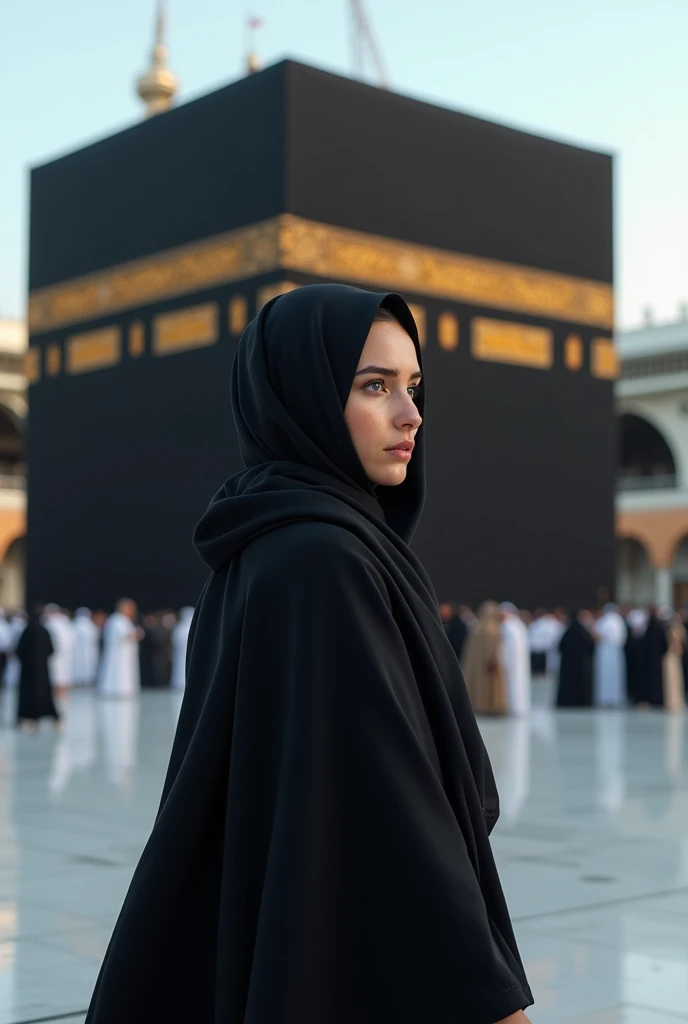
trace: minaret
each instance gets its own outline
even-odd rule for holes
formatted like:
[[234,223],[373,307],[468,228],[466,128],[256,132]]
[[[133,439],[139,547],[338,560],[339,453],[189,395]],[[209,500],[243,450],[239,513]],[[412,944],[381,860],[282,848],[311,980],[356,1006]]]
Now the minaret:
[[168,110],[172,104],[173,99],[178,90],[178,83],[176,77],[167,67],[168,52],[164,43],[165,25],[165,13],[163,0],[158,0],[156,23],[156,42],[151,54],[151,67],[139,77],[136,84],[137,92],[146,105],[146,116],[149,117]]
[[246,70],[249,75],[262,70],[263,63],[256,49],[256,31],[265,25],[263,18],[253,16],[248,18],[246,24],[248,40],[246,63]]

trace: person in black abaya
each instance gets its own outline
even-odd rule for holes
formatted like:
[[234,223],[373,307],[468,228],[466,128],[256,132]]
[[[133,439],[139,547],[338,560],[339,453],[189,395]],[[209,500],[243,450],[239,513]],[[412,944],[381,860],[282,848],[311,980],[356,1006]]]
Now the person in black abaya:
[[561,708],[584,707],[591,707],[593,703],[593,671],[595,647],[595,641],[589,630],[579,621],[578,611],[569,611],[568,626],[559,643],[560,661],[556,706]]
[[153,613],[148,613],[143,616],[142,623],[143,635],[139,645],[140,683],[142,689],[156,688],[155,669],[155,646],[153,630],[158,625],[159,617]]
[[635,704],[659,708],[664,707],[664,657],[669,649],[665,628],[659,620],[656,608],[651,608],[646,629],[639,643],[638,674],[635,690]]
[[459,615],[454,607],[450,603],[446,602],[440,605],[440,615],[448,638],[456,655],[458,661],[461,662],[465,642],[468,635],[468,627]]
[[35,726],[40,719],[48,717],[53,719],[56,726],[59,722],[60,716],[55,707],[49,668],[49,659],[54,650],[50,634],[41,621],[42,607],[36,606],[29,613],[27,624],[18,641],[15,653],[21,666],[17,715],[17,724]]
[[421,512],[424,490],[422,360],[415,323],[403,299],[338,285],[312,285],[270,300],[241,336],[229,389],[244,468],[216,493],[194,534],[197,550],[211,571],[195,611],[187,655],[187,684],[159,812],[129,890],[101,970],[86,1021],[92,1024],[392,1024],[519,1024],[532,1001],[488,838],[499,814],[494,778],[454,652],[445,633],[429,577],[408,544]]
[[144,616],[143,623],[144,633],[139,649],[141,680],[141,688],[168,688],[170,684],[172,665],[172,633],[169,627],[163,622],[163,614],[159,612],[153,612]]

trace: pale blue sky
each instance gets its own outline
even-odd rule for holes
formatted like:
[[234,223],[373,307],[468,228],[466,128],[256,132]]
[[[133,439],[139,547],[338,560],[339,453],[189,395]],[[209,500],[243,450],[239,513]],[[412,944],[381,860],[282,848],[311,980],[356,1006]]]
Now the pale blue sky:
[[[616,262],[618,326],[639,324],[643,307],[651,304],[659,321],[674,319],[680,301],[688,301],[688,96],[688,0],[399,0],[366,0],[394,88],[408,94],[616,154]],[[155,0],[1,0],[0,13],[0,315],[23,315],[25,301],[28,167],[128,125],[140,117],[140,105],[133,91],[134,78],[147,64],[152,35]],[[258,44],[266,64],[288,56],[344,73],[350,73],[348,0],[168,0],[171,66],[182,82],[181,100],[209,91],[243,74],[245,11],[267,19]]]

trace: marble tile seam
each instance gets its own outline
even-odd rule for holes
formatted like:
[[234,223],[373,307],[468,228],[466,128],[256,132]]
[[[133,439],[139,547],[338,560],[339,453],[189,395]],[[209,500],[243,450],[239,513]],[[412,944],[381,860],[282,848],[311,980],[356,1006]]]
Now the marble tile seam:
[[555,917],[626,904],[652,900],[669,896],[675,896],[688,893],[688,887],[679,887],[671,889],[602,901],[592,904],[548,911],[526,916],[516,916],[512,918],[514,924],[526,924],[530,921],[539,920],[550,917]]

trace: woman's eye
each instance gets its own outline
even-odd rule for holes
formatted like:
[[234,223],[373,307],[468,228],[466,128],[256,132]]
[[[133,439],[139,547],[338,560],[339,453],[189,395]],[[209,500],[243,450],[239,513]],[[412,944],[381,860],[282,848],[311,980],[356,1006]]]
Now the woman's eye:
[[417,398],[420,394],[422,390],[422,384],[413,386],[409,386],[408,391],[412,398]]
[[374,380],[363,386],[365,390],[370,390],[374,393],[379,393],[378,389],[384,387],[384,382],[380,380]]

